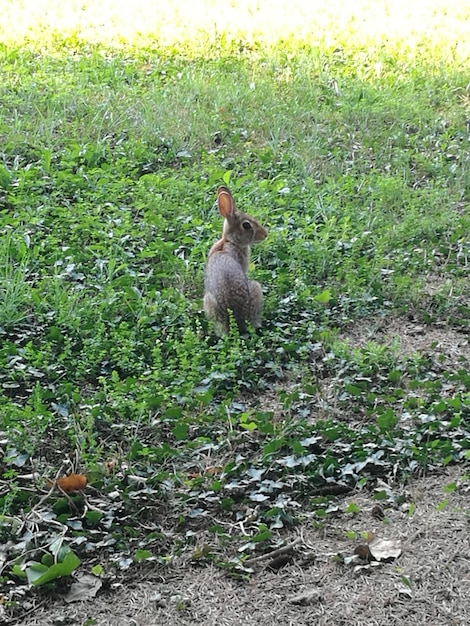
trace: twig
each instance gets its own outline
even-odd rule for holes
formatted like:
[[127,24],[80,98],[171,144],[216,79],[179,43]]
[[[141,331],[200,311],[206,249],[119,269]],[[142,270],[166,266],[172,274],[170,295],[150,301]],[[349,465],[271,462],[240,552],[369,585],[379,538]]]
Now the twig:
[[51,495],[56,487],[58,477],[62,471],[63,466],[57,471],[55,479],[51,483],[49,491],[44,495],[40,499],[28,512],[26,515],[20,528],[17,532],[17,535],[21,533],[27,521],[31,514],[36,513],[36,511]]
[[41,601],[30,609],[23,613],[22,613],[21,617],[17,617],[10,619],[7,621],[2,623],[6,625],[10,625],[19,624],[18,620],[23,618],[33,613],[38,609],[44,605],[48,600],[46,597],[45,599]]
[[258,563],[265,560],[275,558],[285,553],[290,551],[296,545],[302,541],[302,537],[297,537],[294,541],[272,551],[250,559],[243,561],[243,566],[250,566]]
[[79,491],[85,503],[85,507],[87,507],[91,510],[98,512],[104,515],[106,514],[104,513],[106,512],[90,503],[89,499],[88,499],[83,490],[81,490]]

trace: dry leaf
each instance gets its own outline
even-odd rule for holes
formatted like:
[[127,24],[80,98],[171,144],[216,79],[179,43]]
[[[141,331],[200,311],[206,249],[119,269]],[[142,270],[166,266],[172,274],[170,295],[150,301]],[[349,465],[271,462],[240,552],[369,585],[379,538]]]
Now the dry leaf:
[[370,562],[372,559],[372,555],[368,545],[364,544],[357,546],[354,551],[355,554],[359,556],[360,559]]
[[385,514],[383,510],[379,505],[375,505],[372,509],[371,511],[371,515],[377,519],[382,520],[385,518]]
[[290,602],[294,604],[306,606],[313,604],[316,604],[322,601],[321,593],[317,590],[310,590],[302,593],[291,598]]
[[376,537],[372,532],[367,532],[367,544],[362,544],[356,547],[352,556],[344,557],[344,564],[357,564],[354,569],[355,573],[368,569],[374,566],[380,565],[380,562],[388,561],[396,558],[401,555],[401,545],[399,540],[389,540]]
[[392,540],[382,539],[376,536],[369,544],[370,551],[373,558],[378,561],[382,561],[391,560],[397,558],[401,555],[401,544],[399,540]]
[[380,567],[381,563],[377,561],[371,561],[370,563],[364,564],[360,564],[356,565],[353,569],[353,573],[356,575],[360,574],[367,571],[371,571],[374,567]]
[[293,554],[282,554],[268,562],[266,568],[272,571],[279,571],[280,569],[293,561]]
[[209,476],[212,476],[221,474],[223,470],[223,467],[221,466],[210,466],[205,469],[205,474]]
[[65,492],[68,493],[72,493],[75,491],[81,490],[85,488],[87,484],[87,479],[85,475],[73,473],[57,480],[57,486]]
[[102,581],[97,577],[90,574],[83,574],[77,582],[73,582],[68,593],[64,596],[64,600],[68,603],[85,600],[90,598],[94,598],[102,586]]

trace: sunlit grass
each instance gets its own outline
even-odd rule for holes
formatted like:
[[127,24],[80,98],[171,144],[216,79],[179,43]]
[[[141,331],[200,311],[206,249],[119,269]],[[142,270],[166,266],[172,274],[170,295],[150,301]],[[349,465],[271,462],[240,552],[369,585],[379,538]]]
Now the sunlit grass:
[[34,46],[51,46],[57,37],[74,38],[102,45],[146,47],[150,45],[169,46],[181,46],[194,52],[207,52],[215,42],[228,43],[270,45],[280,40],[292,39],[312,45],[360,47],[391,46],[404,45],[403,53],[426,54],[433,49],[446,58],[461,61],[469,58],[470,52],[470,0],[386,0],[380,3],[373,0],[315,0],[308,2],[304,0],[235,0],[231,2],[212,0],[135,0],[131,3],[120,0],[3,0],[0,27],[0,41],[11,44],[28,43]]

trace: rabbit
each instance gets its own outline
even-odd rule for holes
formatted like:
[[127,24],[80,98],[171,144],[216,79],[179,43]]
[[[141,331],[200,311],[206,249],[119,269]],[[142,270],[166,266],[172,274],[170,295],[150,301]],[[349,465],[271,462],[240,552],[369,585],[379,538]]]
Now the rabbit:
[[238,211],[231,193],[227,187],[221,185],[217,191],[218,212],[224,217],[222,238],[212,245],[209,253],[205,270],[204,291],[204,310],[208,319],[215,323],[217,335],[221,336],[229,332],[229,310],[232,311],[240,333],[245,334],[247,320],[256,328],[261,327],[261,319],[263,295],[261,285],[256,281],[248,279],[247,273],[250,260],[250,245],[264,240],[267,235],[266,229],[251,216]]

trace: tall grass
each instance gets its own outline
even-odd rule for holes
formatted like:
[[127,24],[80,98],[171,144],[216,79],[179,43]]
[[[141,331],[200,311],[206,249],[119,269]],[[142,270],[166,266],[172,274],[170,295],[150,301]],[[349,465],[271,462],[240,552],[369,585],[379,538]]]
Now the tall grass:
[[6,232],[0,240],[0,327],[4,330],[11,330],[18,324],[25,322],[30,315],[32,296],[31,280],[28,275],[30,270],[27,247],[21,242],[18,246],[11,234]]

